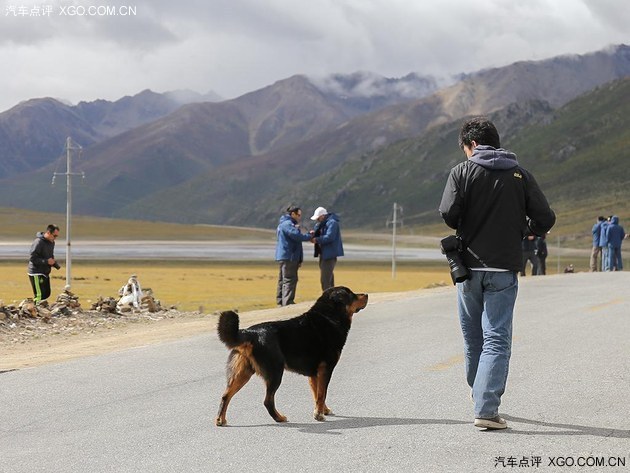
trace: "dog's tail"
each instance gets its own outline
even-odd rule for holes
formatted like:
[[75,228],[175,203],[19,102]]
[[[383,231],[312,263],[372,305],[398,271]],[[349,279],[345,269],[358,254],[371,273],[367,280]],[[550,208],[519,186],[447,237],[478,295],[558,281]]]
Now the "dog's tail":
[[233,311],[223,311],[220,315],[217,327],[219,339],[230,349],[234,348],[240,344],[241,342],[239,335],[239,318],[237,313]]

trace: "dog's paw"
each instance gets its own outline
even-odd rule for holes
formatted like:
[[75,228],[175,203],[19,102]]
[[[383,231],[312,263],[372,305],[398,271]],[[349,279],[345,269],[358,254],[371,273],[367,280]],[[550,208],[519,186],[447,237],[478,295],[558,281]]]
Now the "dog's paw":
[[288,422],[288,418],[282,415],[278,415],[278,417],[274,418],[275,421],[279,423],[283,423]]
[[329,408],[327,406],[324,411],[324,415],[329,416],[335,416],[334,412]]
[[225,419],[221,419],[219,416],[217,419],[216,417],[215,424],[217,426],[225,426],[227,425],[227,421]]
[[315,410],[313,414],[314,419],[317,421],[325,421],[325,417],[324,413]]

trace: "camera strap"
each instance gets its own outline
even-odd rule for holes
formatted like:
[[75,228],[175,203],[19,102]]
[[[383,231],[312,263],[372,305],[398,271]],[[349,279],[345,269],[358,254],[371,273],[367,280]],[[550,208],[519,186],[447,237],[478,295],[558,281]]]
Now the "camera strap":
[[484,268],[488,268],[488,266],[472,249],[468,246],[466,246],[466,251],[474,257]]

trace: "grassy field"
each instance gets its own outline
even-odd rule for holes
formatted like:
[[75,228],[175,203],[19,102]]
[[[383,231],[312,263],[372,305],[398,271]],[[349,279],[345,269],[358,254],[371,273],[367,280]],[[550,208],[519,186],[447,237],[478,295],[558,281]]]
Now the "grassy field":
[[[142,286],[152,289],[156,298],[166,307],[174,305],[180,310],[191,311],[201,309],[205,313],[234,308],[242,311],[274,307],[278,266],[273,262],[256,264],[231,262],[181,262],[175,261],[158,264],[146,261],[121,262],[73,261],[73,280],[71,291],[78,295],[83,308],[88,309],[98,296],[117,297],[117,291],[127,280],[131,274],[136,274]],[[413,290],[451,282],[446,265],[398,264],[396,278],[392,280],[391,265],[374,263],[356,263],[340,260],[335,271],[336,284],[345,285],[358,292],[393,292]],[[6,303],[19,302],[32,294],[24,262],[0,262],[0,298]],[[300,270],[296,302],[312,300],[318,297],[321,292],[319,285],[319,269],[315,261],[307,261]],[[65,274],[62,270],[53,275],[51,302],[65,287]]]
[[[133,273],[137,275],[143,287],[150,287],[164,306],[176,306],[181,310],[200,310],[208,312],[236,307],[241,311],[274,307],[278,267],[275,262],[256,262],[172,261],[156,263],[152,261],[106,262],[73,260],[73,281],[71,290],[79,296],[83,307],[87,308],[99,297],[117,297],[117,291]],[[189,225],[121,220],[78,216],[73,219],[73,241],[82,240],[211,240],[220,241],[253,240],[275,241],[275,232],[271,230],[199,225]],[[414,290],[442,284],[451,284],[446,263],[398,263],[396,279],[392,279],[390,263],[360,263],[341,258],[336,270],[336,282],[361,292],[396,292]],[[61,226],[61,238],[58,244],[65,245],[65,215],[0,208],[0,240],[21,240],[31,242],[36,231],[44,229],[46,224],[52,222]],[[26,272],[27,254],[23,261],[0,261],[0,299],[7,303],[18,302],[32,295]],[[550,255],[547,261],[548,273],[554,274],[569,264],[574,264],[576,271],[588,271],[588,252],[586,248],[574,251],[563,247],[551,237],[548,243]],[[439,240],[446,232],[443,227],[427,228],[420,232],[407,228],[399,234],[399,246],[436,248]],[[296,301],[314,300],[319,294],[319,270],[315,260],[307,260],[301,270]],[[376,245],[389,245],[390,235],[371,232],[344,231],[344,242]],[[53,272],[52,284],[54,297],[62,291],[65,284],[65,270]]]

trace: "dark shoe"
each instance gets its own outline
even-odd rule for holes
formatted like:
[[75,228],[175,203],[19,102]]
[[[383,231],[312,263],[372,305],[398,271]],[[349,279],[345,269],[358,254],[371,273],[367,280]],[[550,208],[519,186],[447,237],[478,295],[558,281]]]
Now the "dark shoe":
[[507,429],[507,421],[499,416],[496,417],[489,419],[476,418],[474,422],[474,426],[480,428],[484,428],[492,430]]

